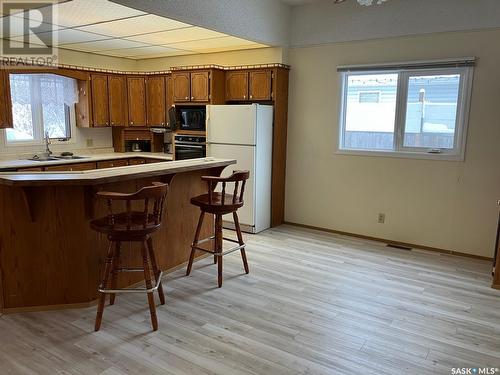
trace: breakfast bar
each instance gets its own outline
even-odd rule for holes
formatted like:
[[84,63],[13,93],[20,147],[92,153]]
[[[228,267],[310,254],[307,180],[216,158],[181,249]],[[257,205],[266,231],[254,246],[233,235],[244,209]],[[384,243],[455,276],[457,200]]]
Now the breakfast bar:
[[[55,172],[0,172],[0,308],[3,313],[89,306],[97,299],[97,290],[108,244],[106,236],[98,234],[90,229],[89,222],[93,218],[105,216],[107,211],[106,203],[95,199],[95,192],[102,191],[133,192],[156,181],[170,183],[162,229],[152,237],[161,270],[174,270],[187,262],[199,212],[197,208],[189,204],[190,198],[206,191],[207,187],[200,179],[203,175],[219,176],[223,169],[237,161],[228,159],[203,158],[181,161],[171,161],[94,170]],[[130,266],[140,263],[140,251],[132,245],[124,244],[122,255],[123,262]],[[142,275],[124,274],[119,276],[118,287],[131,286],[142,280]],[[207,219],[202,230],[207,237],[213,230],[213,222]]]

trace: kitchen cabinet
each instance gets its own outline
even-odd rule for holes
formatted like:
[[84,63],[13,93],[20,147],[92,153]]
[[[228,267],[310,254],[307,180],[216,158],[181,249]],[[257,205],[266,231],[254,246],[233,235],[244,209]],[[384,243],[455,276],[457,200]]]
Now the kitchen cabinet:
[[111,168],[116,167],[128,166],[128,161],[125,159],[119,159],[115,160],[97,161],[97,169]]
[[146,159],[142,158],[131,158],[133,159],[129,159],[129,165],[137,165],[144,164],[146,163]]
[[77,80],[78,97],[78,101],[75,105],[76,123],[77,127],[85,127],[85,128],[93,126],[92,115],[91,85],[90,75],[88,79],[82,80]]
[[191,102],[208,102],[210,99],[210,71],[197,71],[191,73]]
[[108,78],[109,106],[109,118],[111,126],[126,126],[128,122],[128,118],[127,91],[127,85],[125,76],[115,75],[109,75]]
[[147,122],[146,107],[145,77],[141,76],[127,76],[127,88],[128,96],[127,94],[128,104],[128,118],[130,126],[146,126]]
[[226,97],[226,101],[269,101],[273,99],[272,88],[272,84],[273,74],[271,70],[251,70],[249,71],[230,71],[226,72],[226,88],[225,93]]
[[93,127],[102,127],[109,126],[110,119],[109,112],[109,106],[108,83],[108,76],[101,74],[91,74],[92,100]]
[[147,124],[149,126],[165,126],[166,120],[166,97],[165,78],[162,76],[152,76],[146,78],[146,82]]
[[248,71],[227,71],[226,74],[226,88],[225,93],[227,101],[243,101],[248,99]]
[[189,72],[173,72],[172,75],[173,94],[173,98],[174,102],[189,102],[191,94],[191,80]]
[[0,70],[0,128],[13,128],[12,113],[12,106],[11,101],[10,94],[9,73],[4,70]]
[[96,169],[96,163],[92,162],[89,162],[85,163],[80,163],[68,164],[51,166],[47,166],[45,167],[45,171],[80,171],[91,170]]
[[[165,76],[166,98],[165,96],[166,102],[166,110],[167,116],[168,116],[168,112],[168,111],[173,104],[174,106],[173,89],[172,77],[170,74]],[[166,118],[167,122],[168,121],[168,117]]]
[[43,167],[27,167],[25,168],[20,168],[16,170],[19,172],[41,172],[43,171]]
[[264,101],[272,99],[272,72],[269,70],[256,70],[249,72],[249,99],[252,101]]

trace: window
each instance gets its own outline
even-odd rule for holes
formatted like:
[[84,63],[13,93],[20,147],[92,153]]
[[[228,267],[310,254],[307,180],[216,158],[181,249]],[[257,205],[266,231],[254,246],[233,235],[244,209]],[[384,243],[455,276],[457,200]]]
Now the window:
[[7,144],[25,144],[41,142],[47,132],[49,137],[55,139],[69,139],[71,135],[70,112],[77,100],[78,96],[76,81],[73,79],[53,74],[9,74],[12,105],[13,123],[13,128],[6,130]]
[[339,146],[340,152],[382,154],[388,154],[449,159],[462,159],[464,154],[469,101],[471,93],[472,66],[464,66],[434,67],[427,64],[424,69],[418,66],[410,67],[394,67],[353,69],[339,68],[342,73],[342,102],[340,124],[340,139]]

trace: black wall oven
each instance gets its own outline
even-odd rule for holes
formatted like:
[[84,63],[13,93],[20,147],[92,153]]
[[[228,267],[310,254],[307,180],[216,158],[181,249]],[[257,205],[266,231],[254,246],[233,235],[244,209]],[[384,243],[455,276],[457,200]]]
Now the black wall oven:
[[202,158],[206,156],[206,137],[202,136],[175,135],[174,141],[175,151],[175,160],[182,160],[198,158]]

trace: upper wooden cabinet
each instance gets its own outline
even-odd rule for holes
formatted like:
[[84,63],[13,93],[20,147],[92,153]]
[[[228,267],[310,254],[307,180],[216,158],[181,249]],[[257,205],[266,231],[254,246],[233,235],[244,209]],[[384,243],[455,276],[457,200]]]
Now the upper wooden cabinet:
[[78,101],[75,106],[76,118],[76,123],[77,127],[93,127],[92,110],[91,81],[89,76],[86,80],[77,80],[78,94]]
[[272,74],[271,70],[256,70],[249,72],[249,98],[251,101],[262,100],[272,100]]
[[273,75],[271,70],[252,70],[248,71],[230,71],[226,72],[226,88],[225,93],[226,97],[226,101],[267,101],[272,100],[272,81]]
[[146,100],[145,77],[141,76],[127,76],[128,104],[128,108],[129,126],[146,126],[147,121],[146,108]]
[[208,102],[210,99],[210,71],[197,71],[191,73],[191,102]]
[[128,122],[127,88],[126,77],[118,75],[109,75],[108,78],[109,106],[109,118],[111,126],[127,126]]
[[226,74],[226,86],[225,93],[227,101],[240,101],[248,99],[248,72],[244,71],[227,71]]
[[146,87],[147,119],[147,126],[165,126],[166,120],[166,99],[165,76],[152,76],[146,78]]
[[10,95],[10,91],[9,76],[8,72],[4,70],[0,70],[0,128],[9,128],[13,127],[12,114],[12,107]]
[[100,127],[109,126],[109,106],[108,83],[108,76],[100,74],[91,74],[91,81],[92,92],[93,126],[96,127]]
[[191,95],[191,80],[189,72],[173,72],[172,75],[173,97],[174,102],[189,102]]

